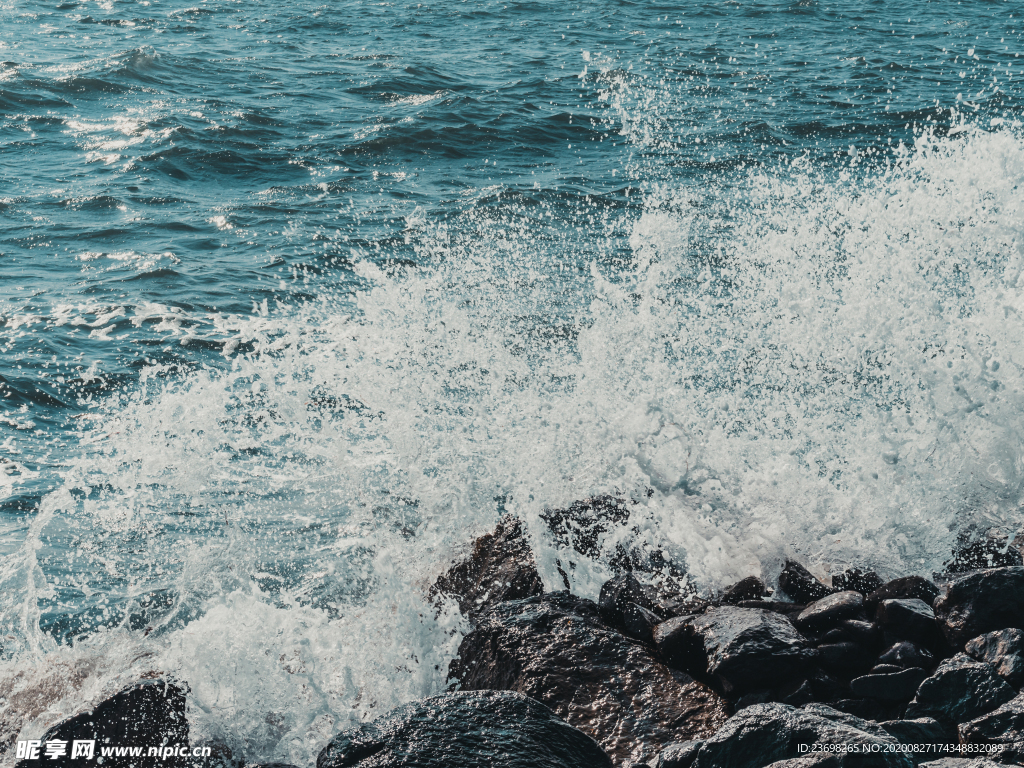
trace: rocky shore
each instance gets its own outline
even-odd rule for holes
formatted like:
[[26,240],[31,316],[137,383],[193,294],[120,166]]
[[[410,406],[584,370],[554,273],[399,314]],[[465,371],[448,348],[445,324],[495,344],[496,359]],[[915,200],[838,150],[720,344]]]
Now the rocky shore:
[[[563,591],[545,593],[527,540],[516,520],[508,518],[433,583],[431,598],[453,597],[473,623],[449,669],[452,689],[336,735],[320,752],[316,768],[466,767],[795,768],[885,767],[976,768],[1024,764],[1024,566],[1019,550],[991,537],[964,543],[953,555],[941,579],[909,576],[885,582],[874,573],[852,568],[823,583],[795,560],[784,563],[773,594],[759,578],[748,577],[713,596],[680,589],[677,579],[655,580],[649,574],[673,571],[657,552],[623,551],[617,561],[618,574],[604,585],[597,603]],[[52,729],[42,739],[100,738],[115,742],[188,743],[183,688],[168,681],[147,681]],[[622,511],[615,500],[598,498],[551,514],[548,524],[582,553]],[[242,765],[246,762],[225,754],[202,758],[176,757],[156,762],[173,765]],[[103,765],[150,765],[153,761],[113,758]],[[42,760],[22,760],[18,768],[40,765]]]

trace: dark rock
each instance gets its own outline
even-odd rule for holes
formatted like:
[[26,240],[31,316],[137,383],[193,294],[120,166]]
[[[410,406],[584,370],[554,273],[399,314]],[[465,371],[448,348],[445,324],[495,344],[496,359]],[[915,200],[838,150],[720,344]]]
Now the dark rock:
[[853,590],[860,592],[866,595],[880,588],[883,584],[882,579],[873,571],[865,572],[858,568],[850,568],[832,578],[833,587],[842,591]]
[[751,706],[768,702],[773,700],[773,693],[769,690],[759,690],[739,696],[734,705],[734,710],[738,712],[741,709]]
[[880,674],[871,674],[853,679],[850,684],[851,691],[857,696],[861,697],[897,701],[908,701],[913,698],[919,686],[929,674],[919,667],[912,667],[895,672]]
[[869,615],[873,615],[878,603],[887,599],[919,599],[930,605],[939,594],[939,589],[934,583],[920,576],[907,576],[890,581],[867,596],[865,601],[865,605]]
[[684,629],[693,639],[686,649],[674,649],[678,658],[691,650],[699,652],[706,672],[718,680],[727,693],[740,692],[777,684],[804,670],[816,655],[786,617],[762,610],[726,606],[712,609],[705,614],[694,618]]
[[939,665],[935,673],[922,682],[915,698],[907,707],[907,718],[932,717],[944,724],[958,724],[974,719],[997,708],[1015,696],[1015,691],[1000,678],[989,665],[975,661],[964,654],[958,654]]
[[581,554],[591,558],[596,558],[601,554],[600,539],[610,529],[623,526],[628,523],[631,504],[622,499],[609,496],[598,496],[575,502],[565,509],[544,510],[540,516],[550,529],[557,544],[564,548],[570,548]]
[[705,612],[711,605],[710,601],[704,599],[694,594],[681,595],[658,601],[655,612],[667,618],[680,616],[697,614]]
[[[169,745],[187,745],[189,741],[189,726],[185,714],[186,690],[175,683],[164,680],[148,680],[126,688],[97,705],[94,709],[75,716],[47,730],[40,740],[44,744],[49,741],[65,741],[68,754],[60,758],[48,759],[40,749],[40,760],[24,760],[16,764],[18,768],[29,768],[33,766],[76,766],[90,762],[80,757],[71,758],[71,748],[74,741],[96,741],[95,757],[99,757],[99,745],[108,743],[119,746],[142,746],[147,753],[149,747]],[[136,757],[104,757],[103,768],[126,768],[144,763]],[[189,758],[169,756],[164,760],[159,761],[161,765],[183,766]]]
[[840,625],[848,634],[852,640],[861,644],[868,648],[877,648],[880,644],[882,640],[882,631],[878,624],[871,622],[856,620],[845,620]]
[[828,702],[828,705],[838,710],[866,720],[892,718],[897,717],[901,714],[899,710],[905,705],[894,702],[886,702],[874,699],[854,698],[843,698]]
[[727,588],[723,593],[721,599],[721,604],[735,604],[741,601],[752,600],[757,600],[770,594],[761,580],[755,576],[750,576]]
[[925,755],[937,753],[933,750],[939,745],[954,744],[956,740],[951,738],[951,734],[937,721],[932,718],[890,720],[881,722],[880,726],[902,744],[909,745],[937,745],[930,748],[934,751],[920,753]]
[[920,764],[920,768],[1004,768],[1001,764],[995,762],[987,758],[961,758],[947,757],[942,759],[926,762]]
[[927,644],[935,641],[939,635],[939,629],[935,619],[935,615],[930,605],[919,599],[887,599],[879,602],[876,613],[876,618],[886,632],[897,638]]
[[959,726],[960,739],[966,744],[1010,744],[1024,742],[1024,694],[1021,694],[990,712]]
[[889,664],[879,664],[871,669],[871,674],[887,674],[901,671],[904,668],[897,665]]
[[836,628],[828,631],[820,637],[819,643],[824,644],[832,644],[846,642],[853,642],[848,632],[841,628]]
[[479,615],[476,629],[463,639],[458,657],[450,666],[450,675],[465,690],[513,690],[542,701],[566,721],[596,739],[617,762],[623,761],[644,745],[652,751],[668,743],[709,735],[725,718],[725,702],[708,687],[663,665],[643,646],[606,626],[600,619],[595,603],[566,593],[552,593],[493,606]]
[[649,610],[634,603],[628,603],[623,613],[624,630],[629,636],[646,643],[653,643],[653,628],[662,621],[661,617]]
[[449,693],[404,705],[371,723],[365,723],[336,735],[317,757],[316,768],[414,768],[446,768],[450,766],[480,767],[500,765],[504,768],[571,768],[612,767],[611,761],[594,740],[556,717],[550,709],[521,694],[503,691]]
[[1012,628],[984,634],[970,640],[965,647],[965,652],[977,660],[990,664],[1003,679],[1016,688],[1020,688],[1024,682],[1024,630]]
[[[697,616],[690,615],[671,618],[655,626],[652,633],[654,644],[662,660],[667,664],[677,669],[693,669],[705,664],[702,646],[688,627]],[[706,671],[705,667],[697,671],[701,673]]]
[[838,754],[821,752],[803,757],[784,760],[772,763],[766,768],[840,768],[844,765],[842,757]]
[[437,579],[430,591],[431,598],[440,593],[455,598],[464,614],[472,616],[487,606],[508,600],[519,599],[543,593],[543,585],[536,567],[535,559],[522,529],[521,523],[517,518],[507,517],[498,523],[495,533],[482,536],[475,541],[471,555],[465,560],[455,565]]
[[792,682],[778,690],[773,697],[774,700],[797,707],[810,703],[816,699],[812,688],[810,684],[807,680],[799,680],[795,682]]
[[930,652],[912,643],[903,641],[894,644],[879,656],[879,662],[904,668],[915,667],[921,667],[927,669],[934,668],[935,658]]
[[936,615],[949,642],[955,648],[962,648],[967,641],[979,635],[996,630],[1011,628],[1024,629],[1024,567],[1007,567],[979,571],[958,579],[951,584],[946,592],[933,603]]
[[815,578],[803,565],[788,559],[779,577],[779,586],[782,591],[796,602],[809,603],[821,599],[834,591]]
[[630,572],[613,577],[602,586],[599,599],[600,616],[608,625],[623,628],[625,624],[624,612],[627,606],[631,603],[652,611],[656,607],[657,597],[653,589],[640,583]]
[[778,702],[750,706],[738,712],[716,733],[704,741],[693,768],[762,768],[778,761],[810,756],[801,752],[801,744],[805,749],[813,745],[858,745],[862,748],[870,745],[880,751],[858,756],[859,762],[843,762],[842,765],[855,765],[867,768],[912,768],[912,760],[899,753],[882,751],[897,744],[896,740],[877,725],[822,705],[812,704],[801,710]]
[[958,538],[957,545],[953,548],[952,559],[944,564],[948,574],[961,574],[982,569],[1024,565],[1024,560],[1020,551],[1011,545],[1010,538],[1005,532],[993,529],[978,536],[975,531],[964,531]]
[[808,681],[814,694],[815,700],[821,702],[830,702],[840,699],[849,697],[850,693],[849,686],[831,675],[819,669],[811,670]]
[[843,591],[825,597],[810,604],[799,614],[794,622],[799,629],[818,630],[828,627],[833,627],[843,620],[852,618],[858,615],[863,608],[864,600],[862,593],[854,591]]
[[690,768],[696,759],[698,751],[703,744],[703,740],[692,740],[667,745],[659,754],[653,764],[653,768]]
[[781,601],[740,601],[737,605],[737,607],[751,608],[761,610],[765,610],[781,614],[792,617],[800,613],[806,608],[806,604],[800,603],[793,603]]
[[857,675],[869,669],[874,665],[875,657],[870,651],[855,643],[849,642],[829,644],[819,646],[820,662],[823,667],[844,677],[849,678]]

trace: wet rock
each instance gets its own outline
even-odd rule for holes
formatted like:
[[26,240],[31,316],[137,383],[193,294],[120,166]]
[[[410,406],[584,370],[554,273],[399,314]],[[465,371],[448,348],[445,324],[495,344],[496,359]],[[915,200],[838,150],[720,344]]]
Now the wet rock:
[[825,744],[873,746],[879,750],[865,759],[863,755],[858,755],[862,762],[844,764],[878,768],[911,768],[913,762],[901,753],[881,751],[897,744],[896,740],[877,725],[823,705],[813,704],[801,709],[778,703],[755,704],[738,712],[716,733],[704,741],[693,768],[762,768],[778,761],[807,757],[806,752],[801,755],[801,745]]
[[487,606],[543,593],[543,585],[536,567],[535,560],[519,520],[508,516],[499,523],[494,533],[482,536],[474,542],[473,550],[467,559],[453,566],[435,582],[430,591],[431,598],[441,593],[455,598],[464,614],[471,616]]
[[920,768],[1004,768],[1001,764],[995,762],[987,758],[959,758],[947,757],[942,759],[926,762],[920,764]]
[[570,548],[587,557],[596,558],[601,554],[600,539],[610,529],[625,525],[629,520],[631,504],[625,500],[609,496],[597,496],[588,499],[577,501],[563,509],[545,510],[540,516],[552,533],[557,544],[564,548]]
[[967,744],[1010,744],[1024,742],[1024,694],[1021,694],[990,712],[968,722],[961,724],[959,730],[962,741]]
[[752,576],[744,579],[730,586],[723,592],[720,603],[725,604],[736,604],[742,601],[758,601],[762,598],[770,594],[761,579]]
[[879,664],[871,669],[871,674],[886,674],[899,672],[904,668],[899,666],[890,664]]
[[317,757],[316,768],[397,768],[403,766],[422,768],[443,768],[447,766],[481,766],[500,765],[504,768],[533,768],[538,765],[553,768],[611,768],[611,761],[594,740],[556,717],[550,709],[521,694],[503,691],[449,693],[404,705],[371,723],[365,723],[336,735]]
[[813,702],[815,698],[813,689],[808,680],[800,680],[795,683],[790,684],[777,692],[773,698],[783,703],[798,707]]
[[917,598],[909,599],[887,599],[879,602],[876,613],[877,620],[886,632],[897,638],[926,644],[934,642],[938,638],[939,632],[934,613],[930,605]]
[[624,630],[629,636],[646,643],[653,643],[653,628],[662,621],[661,617],[649,610],[634,603],[628,603],[623,613]]
[[1007,628],[1024,629],[1024,567],[1017,566],[979,571],[960,578],[950,584],[946,592],[933,603],[935,613],[950,644],[955,648],[963,648],[967,641],[981,634]]
[[653,589],[640,583],[630,572],[613,577],[602,586],[599,599],[599,608],[601,617],[608,625],[623,628],[625,624],[624,613],[627,607],[631,603],[652,611],[655,607],[657,602],[657,595]]
[[[185,688],[165,680],[147,680],[124,689],[110,698],[103,701],[93,709],[73,717],[51,728],[40,738],[40,742],[59,741],[66,742],[67,755],[60,759],[48,759],[40,752],[43,759],[20,761],[18,768],[46,765],[73,766],[91,763],[83,758],[71,758],[71,751],[74,741],[96,741],[95,757],[99,757],[99,745],[106,743],[121,746],[142,746],[147,753],[149,747],[169,745],[185,745],[189,743],[189,726],[185,714]],[[125,768],[140,761],[125,757],[106,757],[103,762],[104,768]],[[171,756],[159,762],[163,765],[184,766],[188,758]]]
[[725,720],[726,703],[708,687],[662,664],[647,648],[603,624],[594,602],[565,593],[551,593],[541,596],[494,605],[479,615],[476,629],[463,639],[458,658],[450,666],[450,675],[465,690],[512,690],[530,696],[549,706],[561,718],[596,739],[615,760],[621,763],[644,745],[654,751],[666,744],[709,734]]
[[815,578],[803,565],[788,559],[779,577],[779,586],[782,591],[796,602],[809,603],[821,599],[834,591]]
[[837,754],[827,753],[817,753],[809,756],[779,761],[770,764],[767,768],[842,768],[843,764],[843,758]]
[[879,625],[873,622],[862,621],[858,620],[844,620],[840,625],[846,632],[852,640],[859,643],[865,647],[875,649],[880,645],[883,636],[882,631]]
[[827,644],[819,646],[820,662],[823,667],[847,679],[860,674],[869,669],[875,662],[874,654],[858,644],[850,642]]
[[688,623],[677,638],[685,646],[669,649],[675,658],[689,657],[698,668],[702,665],[706,673],[717,679],[726,693],[741,692],[777,684],[804,670],[817,656],[787,618],[772,612],[754,609],[725,606],[712,609]]
[[916,666],[890,673],[878,673],[862,676],[851,680],[850,688],[854,695],[861,697],[895,701],[908,701],[913,698],[919,686],[929,676],[926,671]]
[[937,721],[932,718],[918,718],[914,719],[890,720],[881,722],[880,726],[902,744],[909,745],[919,744],[934,745],[943,745],[955,742],[950,733]]
[[799,628],[814,631],[839,624],[842,620],[856,617],[863,610],[864,598],[860,592],[852,591],[844,591],[829,595],[808,605],[797,617],[794,623]]
[[873,571],[864,571],[858,568],[850,568],[832,578],[833,587],[842,591],[851,590],[858,591],[866,595],[880,588],[883,584],[882,579]]
[[890,581],[867,596],[865,601],[865,605],[869,615],[873,615],[879,602],[888,599],[919,599],[930,605],[939,594],[939,589],[934,583],[920,576],[907,576]]
[[1024,630],[1012,628],[981,635],[969,641],[965,647],[965,652],[975,659],[990,664],[1003,679],[1016,688],[1020,688],[1024,683]]
[[952,658],[943,661],[932,675],[922,682],[913,701],[907,707],[907,718],[931,717],[945,724],[965,723],[995,709],[1015,697],[1015,691],[1001,679],[989,665],[974,660],[964,654],[958,654]]
[[806,608],[806,604],[802,603],[793,603],[782,601],[745,601],[738,602],[736,607],[750,608],[770,611],[794,618]]
[[703,740],[691,740],[688,741],[670,744],[662,750],[652,764],[654,768],[691,768],[699,750],[703,744]]
[[680,595],[659,601],[654,612],[666,617],[674,617],[704,613],[711,605],[710,601],[693,594]]
[[978,536],[974,531],[963,532],[958,538],[957,545],[953,548],[952,559],[944,564],[948,574],[961,574],[983,569],[1024,565],[1024,559],[1019,549],[1011,545],[1009,536],[1003,531],[992,529]]
[[933,668],[935,663],[934,655],[928,651],[910,642],[903,641],[894,644],[879,656],[879,662],[883,664],[898,666],[903,668],[920,667],[927,669]]

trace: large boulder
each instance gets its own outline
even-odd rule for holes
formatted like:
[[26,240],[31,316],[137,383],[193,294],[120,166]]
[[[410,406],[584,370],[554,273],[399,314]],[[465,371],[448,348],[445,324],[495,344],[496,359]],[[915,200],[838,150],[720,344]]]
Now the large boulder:
[[922,682],[913,701],[907,707],[907,718],[931,717],[945,724],[955,724],[964,723],[991,711],[1013,698],[1017,693],[998,676],[990,665],[972,659],[964,654],[958,654],[939,665],[934,674]]
[[823,598],[836,590],[826,586],[816,578],[803,566],[795,561],[787,560],[779,576],[778,582],[781,590],[787,595],[799,603],[809,603]]
[[827,596],[808,605],[797,617],[795,621],[796,626],[803,630],[815,631],[835,626],[845,619],[854,619],[863,611],[864,597],[860,592],[850,590],[839,592]]
[[564,592],[494,605],[479,615],[476,629],[465,637],[449,672],[464,690],[514,690],[541,701],[572,725],[596,739],[616,761],[653,753],[669,743],[708,736],[726,719],[726,702],[709,688],[683,673],[666,667],[644,646],[603,624],[595,603]]
[[919,599],[930,605],[939,594],[939,589],[934,583],[920,576],[907,576],[890,581],[878,588],[867,596],[865,602],[868,613],[873,613],[881,601],[889,599]]
[[857,766],[861,768],[912,768],[913,764],[909,757],[895,750],[898,741],[878,725],[820,704],[812,704],[800,709],[777,702],[748,706],[735,715],[716,733],[703,742],[692,768],[762,768],[778,761],[809,757],[811,745],[857,745],[861,750],[874,749],[863,754],[848,753],[841,755],[840,766]]
[[666,658],[698,674],[705,673],[717,679],[727,694],[774,686],[809,668],[818,655],[785,615],[766,610],[724,606],[712,609],[700,616],[678,619],[673,638],[656,630],[655,639]]
[[935,613],[950,644],[957,649],[962,649],[967,641],[979,635],[1001,629],[1012,628],[1024,629],[1024,566],[980,570],[958,579],[950,584],[946,592],[933,603]]
[[934,612],[929,604],[920,599],[912,599],[884,599],[877,605],[876,616],[878,622],[890,637],[912,641],[928,645],[938,640],[939,630]]
[[521,694],[505,691],[482,691],[449,693],[404,705],[371,723],[365,723],[340,733],[331,740],[318,756],[315,768],[490,768],[500,765],[504,768],[611,768],[611,761],[594,740],[555,716],[549,708]]
[[[101,745],[144,748],[142,757],[109,755],[103,758],[103,768],[130,768],[157,763],[169,766],[183,766],[189,758],[176,753],[158,761],[148,756],[149,747],[187,747],[189,743],[189,726],[185,714],[186,689],[168,680],[148,680],[126,688],[88,711],[73,717],[49,729],[39,740],[42,744],[39,759],[27,759],[17,763],[17,768],[29,768],[43,765],[63,768],[92,763],[81,756],[72,756],[75,741],[94,742],[93,760],[100,757]],[[51,759],[43,751],[47,742],[65,742],[65,754]]]
[[1024,631],[1017,628],[1011,628],[981,635],[967,642],[965,652],[975,659],[992,665],[998,674],[1011,685],[1019,689],[1024,683]]
[[959,730],[962,741],[966,744],[1007,744],[1024,743],[1024,694],[1021,694],[988,713],[968,722],[961,724]]
[[507,517],[499,522],[494,533],[482,536],[474,542],[472,553],[464,560],[455,564],[435,582],[431,589],[431,598],[441,593],[455,598],[464,614],[471,616],[488,606],[501,602],[542,594],[543,584],[538,572],[533,554],[518,518]]

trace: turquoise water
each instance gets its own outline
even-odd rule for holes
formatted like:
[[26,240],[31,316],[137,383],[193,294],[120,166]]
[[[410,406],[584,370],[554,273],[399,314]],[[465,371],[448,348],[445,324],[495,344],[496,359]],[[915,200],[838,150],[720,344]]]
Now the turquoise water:
[[[254,760],[308,761],[338,726],[440,688],[465,624],[452,605],[435,619],[424,588],[465,543],[510,511],[526,521],[548,588],[560,587],[559,550],[539,517],[544,510],[598,493],[636,499],[632,530],[609,533],[605,554],[625,535],[664,549],[706,590],[754,572],[773,579],[783,557],[798,556],[822,574],[855,563],[893,575],[939,569],[957,533],[972,525],[1018,529],[1024,471],[1022,389],[1022,23],[1014,3],[712,3],[685,8],[628,2],[303,4],[129,1],[0,4],[0,418],[3,665],[23,675],[3,711],[4,740],[38,729],[78,703],[153,669],[190,683],[193,727]],[[611,571],[605,556],[577,562],[572,589],[591,598]]]

